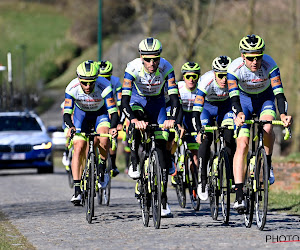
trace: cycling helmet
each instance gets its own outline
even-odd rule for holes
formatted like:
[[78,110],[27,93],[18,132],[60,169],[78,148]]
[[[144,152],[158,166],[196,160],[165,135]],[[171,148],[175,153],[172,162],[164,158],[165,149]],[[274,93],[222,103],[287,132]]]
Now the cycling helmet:
[[252,34],[242,38],[240,41],[239,45],[239,49],[241,53],[245,53],[256,52],[262,54],[265,48],[265,44],[263,39],[260,36]]
[[80,64],[77,68],[76,72],[79,79],[88,81],[92,81],[97,79],[98,75],[98,65],[97,65],[93,62],[95,61],[89,60]]
[[139,53],[142,55],[154,55],[152,54],[159,55],[162,51],[162,45],[159,40],[156,39],[152,37],[148,37],[140,42],[139,47]]
[[214,59],[212,63],[212,67],[213,71],[218,72],[227,72],[227,69],[229,65],[232,61],[230,57],[226,56],[219,56]]
[[199,74],[200,76],[200,67],[198,63],[192,62],[188,62],[184,63],[181,69],[181,73],[183,74],[192,72],[193,73]]
[[99,76],[110,76],[112,75],[113,67],[112,63],[109,61],[103,60],[99,62],[98,61],[99,69]]

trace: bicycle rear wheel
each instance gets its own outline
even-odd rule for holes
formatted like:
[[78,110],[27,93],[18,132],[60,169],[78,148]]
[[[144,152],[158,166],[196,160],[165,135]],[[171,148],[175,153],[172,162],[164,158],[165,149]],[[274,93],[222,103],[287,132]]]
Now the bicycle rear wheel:
[[[187,150],[185,153],[185,159],[186,175],[187,176],[186,181],[189,191],[191,203],[193,208],[195,211],[199,211],[200,207],[200,198],[199,198],[197,193],[198,181],[198,173],[197,168],[189,152]],[[192,169],[193,167],[193,172],[190,168],[190,165]]]
[[220,192],[221,206],[224,224],[229,222],[230,210],[230,192],[231,186],[229,165],[229,161],[228,156],[226,150],[223,149],[220,153],[218,165],[220,176]]
[[213,165],[214,159],[218,156],[213,156],[210,160],[209,165],[209,169],[208,174],[209,172],[208,179],[208,184],[209,188],[208,188],[210,204],[211,218],[212,216],[213,220],[217,220],[218,215],[219,203],[219,199],[218,180],[218,171],[214,171],[214,169]]
[[177,184],[176,185],[176,191],[177,197],[180,207],[185,208],[186,204],[186,196],[184,180],[183,176],[183,172],[177,172],[177,175],[175,176],[174,177]]
[[269,175],[269,171],[266,156],[265,149],[262,147],[260,147],[257,152],[256,156],[255,173],[255,184],[256,188],[255,197],[255,202],[256,218],[257,226],[259,230],[263,230],[264,226],[265,226],[267,214],[268,200],[268,193]]
[[149,168],[151,179],[151,186],[152,206],[152,210],[153,222],[156,229],[160,228],[161,214],[161,204],[162,184],[162,180],[161,167],[159,161],[158,155],[156,151],[153,151],[150,156],[150,163]]
[[87,162],[88,166],[88,170],[87,187],[87,198],[86,217],[86,218],[89,224],[90,223],[92,222],[92,218],[94,215],[94,206],[95,188],[95,155],[91,153],[88,158]]
[[254,176],[253,169],[250,168],[250,156],[248,153],[247,164],[247,169],[245,175],[244,187],[244,191],[246,203],[246,210],[244,214],[244,219],[245,225],[248,229],[249,228],[252,226],[254,210],[254,202],[255,198],[254,195],[253,182]]

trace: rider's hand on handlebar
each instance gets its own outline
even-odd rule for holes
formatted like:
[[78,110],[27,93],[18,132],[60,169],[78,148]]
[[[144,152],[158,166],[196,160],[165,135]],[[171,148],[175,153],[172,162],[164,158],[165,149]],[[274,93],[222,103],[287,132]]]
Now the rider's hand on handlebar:
[[165,129],[174,128],[175,120],[165,120],[163,124],[163,129]]
[[109,134],[113,135],[112,136],[112,138],[115,138],[118,134],[117,128],[112,128],[110,129],[109,130]]
[[182,138],[183,138],[184,134],[185,134],[185,130],[184,127],[183,127],[179,124],[177,124],[178,129],[180,130],[180,134],[179,137]]
[[117,130],[120,131],[124,130],[123,129],[123,125],[122,124],[118,124],[117,126]]
[[67,133],[67,137],[70,138],[71,136],[72,131],[75,131],[73,133],[77,132],[76,131],[76,128],[74,127],[72,127],[68,129]]
[[239,127],[243,125],[245,121],[245,116],[243,112],[239,112],[234,121],[237,127]]
[[292,116],[288,116],[284,114],[281,114],[280,117],[281,121],[284,123],[284,127],[288,127],[292,124],[293,120],[292,121]]
[[140,121],[135,118],[131,120],[132,121],[130,122],[135,124],[135,129],[141,130],[145,130],[148,124],[148,122],[142,121],[144,120]]

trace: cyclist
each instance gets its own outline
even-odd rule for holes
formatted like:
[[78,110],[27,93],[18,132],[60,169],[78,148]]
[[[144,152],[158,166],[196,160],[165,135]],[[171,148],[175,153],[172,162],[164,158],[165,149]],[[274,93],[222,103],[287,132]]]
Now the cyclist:
[[[276,116],[275,96],[277,100],[277,106],[280,114],[280,118],[283,122],[285,126],[290,126],[292,122],[292,117],[287,115],[287,102],[283,90],[279,68],[271,56],[264,54],[265,46],[264,40],[260,36],[252,34],[244,37],[240,40],[239,47],[241,57],[234,60],[228,69],[228,81],[230,97],[232,102],[232,108],[236,116],[235,121],[235,125],[241,128],[238,135],[236,152],[234,156],[233,166],[235,182],[236,200],[234,204],[234,208],[241,212],[245,209],[244,195],[242,190],[244,180],[246,164],[246,157],[248,152],[249,138],[249,131],[250,125],[244,124],[244,120],[251,119],[254,112],[261,120],[274,120]],[[271,163],[271,159],[274,141],[274,134],[271,123],[264,126],[265,133],[264,136],[264,143],[267,156],[267,162],[270,169],[270,174],[269,179],[271,185],[275,180]]]
[[[194,128],[198,133],[196,141],[200,144],[198,152],[199,160],[199,173],[200,173],[197,191],[198,195],[201,200],[207,200],[208,196],[207,171],[207,166],[210,156],[210,148],[213,138],[213,133],[205,133],[205,137],[201,138],[201,126],[212,126],[215,118],[218,125],[233,125],[233,113],[231,109],[231,105],[229,95],[227,81],[227,69],[231,62],[231,58],[227,56],[217,56],[212,63],[212,69],[199,78],[197,94],[193,108],[193,117],[192,119]],[[224,132],[224,138],[226,147],[231,163],[235,148],[235,143],[233,137],[233,130],[226,130]]]
[[[65,93],[64,118],[64,123],[68,129],[67,136],[71,137],[71,131],[76,131],[76,133],[73,140],[74,150],[72,161],[72,170],[75,188],[75,192],[70,201],[76,205],[79,204],[81,200],[80,180],[85,160],[87,147],[86,138],[77,133],[88,132],[90,127],[94,127],[97,133],[109,133],[116,137],[117,132],[116,128],[118,118],[116,105],[113,96],[112,88],[108,80],[102,77],[98,77],[98,64],[92,61],[85,61],[78,66],[76,71],[77,77],[70,82],[66,88]],[[101,173],[99,186],[103,188],[107,185],[107,178],[104,178],[104,174],[106,154],[109,144],[108,138],[100,137],[98,140],[100,153],[102,158],[99,163],[99,172]],[[73,122],[71,117],[74,107]],[[111,124],[109,119],[108,114],[111,114]]]
[[[113,89],[113,94],[118,107],[120,107],[121,102],[121,98],[122,90],[121,92],[122,86],[122,85],[119,78],[115,76],[112,75],[113,70],[113,66],[111,62],[106,60],[101,60],[103,61],[98,62],[99,66],[99,76],[103,77],[110,81],[111,84]],[[112,150],[110,147],[109,152],[112,164],[112,171],[113,169],[112,176],[114,177],[118,175],[119,171],[116,165],[116,150]],[[119,123],[117,127],[117,131],[121,131],[123,127],[121,122]]]
[[[192,123],[192,114],[193,106],[195,99],[197,91],[197,84],[200,74],[200,67],[198,63],[192,62],[187,62],[182,65],[181,70],[183,76],[183,80],[178,82],[178,86],[181,102],[182,107],[183,125],[185,130],[189,133],[193,132],[194,130]],[[188,135],[184,138],[187,141],[188,147],[191,151],[193,156],[194,162],[198,167],[198,159],[197,154],[199,145],[193,136]]]
[[[143,40],[139,43],[139,49],[140,57],[128,63],[125,71],[124,80],[122,88],[122,98],[121,103],[122,109],[126,116],[135,127],[133,131],[133,140],[131,144],[131,163],[129,167],[128,175],[132,178],[136,179],[140,177],[138,150],[137,150],[141,140],[140,135],[136,130],[145,130],[148,124],[164,124],[164,130],[174,126],[175,120],[178,110],[179,105],[178,92],[178,88],[176,83],[174,70],[171,64],[165,59],[160,57],[162,50],[162,46],[159,40],[150,37]],[[170,154],[166,154],[166,142],[168,135],[167,131],[161,130],[155,131],[156,145],[162,169],[164,191],[162,194],[162,216],[172,215],[167,201],[167,194],[168,168],[171,164]],[[164,95],[164,86],[167,85],[171,103],[171,117],[167,120],[166,107]]]

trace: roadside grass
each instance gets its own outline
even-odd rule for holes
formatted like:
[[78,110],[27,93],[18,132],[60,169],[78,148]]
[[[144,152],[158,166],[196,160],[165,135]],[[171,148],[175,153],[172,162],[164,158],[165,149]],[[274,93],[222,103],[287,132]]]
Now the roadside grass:
[[269,211],[275,212],[286,213],[294,215],[299,215],[300,217],[300,198],[299,200],[300,194],[300,185],[298,185],[298,187],[294,189],[287,191],[281,189],[271,190],[271,192],[269,192],[269,204],[268,202],[269,207]]
[[22,249],[26,249],[31,250],[36,249],[32,244],[28,242],[26,238],[21,234],[15,226],[11,223],[9,221],[6,217],[1,211],[0,213],[0,249],[7,250]]

